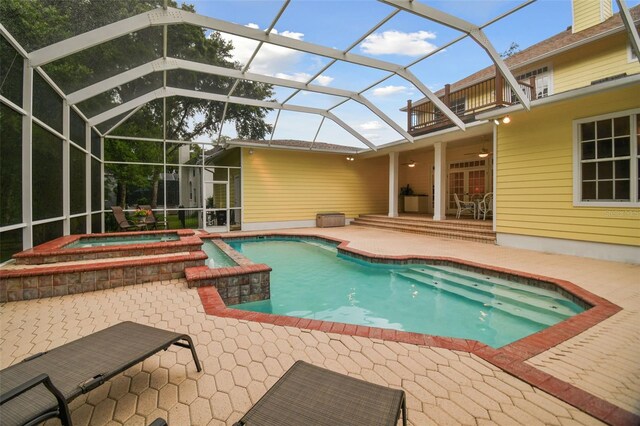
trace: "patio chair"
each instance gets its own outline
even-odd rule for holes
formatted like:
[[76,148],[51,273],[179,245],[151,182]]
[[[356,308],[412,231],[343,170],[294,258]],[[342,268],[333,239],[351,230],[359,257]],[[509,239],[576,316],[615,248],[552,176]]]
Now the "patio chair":
[[456,218],[459,219],[463,212],[468,211],[472,213],[474,220],[476,217],[476,206],[475,202],[469,201],[470,202],[460,200],[457,194],[458,193],[454,193],[454,198],[456,205],[457,209]]
[[483,220],[486,220],[487,213],[492,213],[493,203],[493,193],[489,193],[485,194],[485,195],[478,205],[478,210],[477,214],[479,219],[481,213],[483,216]]
[[403,425],[406,426],[406,405],[404,390],[393,389],[364,381],[309,364],[298,360],[234,426],[254,425],[267,426],[298,426],[303,424],[307,426],[353,426],[357,425],[368,426],[395,426],[402,412]]
[[[160,329],[132,322],[123,322],[118,324],[45,352],[31,356],[20,362],[0,371],[0,416],[3,426],[22,425],[36,425],[47,419],[59,417],[63,425],[71,425],[68,404],[73,399],[98,387],[116,375],[156,353],[173,345],[190,349],[198,372],[202,370],[192,340],[188,335]],[[153,425],[162,425],[159,419]]]
[[163,227],[163,229],[167,229],[168,222],[166,220],[158,221],[154,214],[154,213],[150,205],[138,205],[138,208],[149,211],[150,213],[146,218],[146,222],[147,228],[151,228],[155,229],[159,226]]
[[147,227],[146,223],[135,223],[127,219],[122,207],[118,206],[111,206],[112,212],[116,221],[118,227],[118,231],[136,231],[144,229]]

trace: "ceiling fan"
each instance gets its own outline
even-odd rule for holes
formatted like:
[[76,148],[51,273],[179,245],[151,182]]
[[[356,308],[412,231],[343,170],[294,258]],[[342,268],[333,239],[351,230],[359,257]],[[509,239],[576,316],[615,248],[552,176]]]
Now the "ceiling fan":
[[411,161],[404,163],[401,164],[404,166],[406,166],[412,168],[414,167],[419,163],[411,159]]
[[487,149],[483,147],[480,151],[468,153],[464,154],[467,155],[476,155],[481,158],[485,158],[492,154],[492,152]]

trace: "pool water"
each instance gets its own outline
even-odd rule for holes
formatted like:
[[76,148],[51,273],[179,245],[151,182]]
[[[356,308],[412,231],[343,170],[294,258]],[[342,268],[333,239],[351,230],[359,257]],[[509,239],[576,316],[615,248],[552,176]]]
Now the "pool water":
[[97,247],[112,246],[136,244],[157,243],[162,242],[177,241],[179,238],[177,234],[154,234],[152,235],[146,235],[122,237],[94,237],[82,238],[72,243],[65,246],[64,248],[76,248]]
[[235,249],[256,263],[265,263],[271,267],[271,299],[231,306],[237,309],[400,330],[435,335],[478,340],[493,347],[500,347],[546,328],[580,312],[584,309],[558,293],[451,267],[423,265],[382,265],[361,261],[338,253],[335,246],[315,241],[266,239],[260,240],[226,241]]
[[207,254],[208,258],[206,264],[211,268],[225,267],[232,266],[237,266],[237,263],[232,259],[210,240],[203,240],[202,250]]

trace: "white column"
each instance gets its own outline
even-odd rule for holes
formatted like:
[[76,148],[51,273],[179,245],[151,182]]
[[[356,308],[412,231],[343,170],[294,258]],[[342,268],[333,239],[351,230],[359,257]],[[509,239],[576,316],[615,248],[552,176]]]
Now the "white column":
[[496,219],[497,215],[496,210],[497,186],[497,160],[498,152],[497,145],[498,131],[498,127],[495,123],[493,126],[493,145],[492,150],[493,154],[492,159],[492,190],[493,194],[492,203],[492,230],[496,233]]
[[438,221],[446,219],[447,200],[446,187],[447,178],[446,155],[447,142],[436,142],[434,145],[434,195],[434,212],[433,219]]
[[67,101],[63,99],[63,107],[62,116],[63,120],[62,127],[62,132],[64,137],[63,144],[63,157],[62,161],[63,173],[63,191],[63,214],[64,218],[63,223],[63,235],[70,235],[70,151],[70,108]]
[[88,234],[93,232],[98,233],[94,230],[92,230],[92,184],[91,161],[91,155],[90,155],[92,147],[91,142],[91,128],[85,121],[85,148],[87,152],[85,156],[85,197],[86,227],[85,232]]
[[33,227],[32,223],[33,219],[32,208],[32,167],[33,163],[32,154],[32,128],[33,106],[33,75],[34,71],[28,59],[25,58],[23,68],[23,108],[26,114],[22,118],[22,220],[27,225],[23,230],[23,249],[28,249],[33,247]]
[[398,217],[398,176],[399,152],[391,152],[389,155],[389,206],[388,217]]

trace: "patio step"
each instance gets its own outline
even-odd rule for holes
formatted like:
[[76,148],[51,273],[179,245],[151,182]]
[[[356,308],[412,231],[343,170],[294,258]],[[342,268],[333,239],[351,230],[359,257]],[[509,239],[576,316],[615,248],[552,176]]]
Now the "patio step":
[[496,244],[496,236],[492,229],[492,223],[489,221],[473,220],[455,220],[435,221],[429,218],[416,216],[410,216],[390,217],[382,215],[361,215],[351,221],[351,225],[361,226],[403,232],[426,235],[443,238],[471,241],[492,244]]

